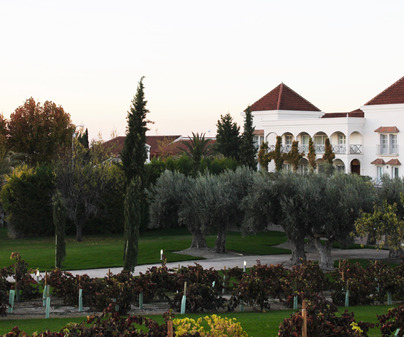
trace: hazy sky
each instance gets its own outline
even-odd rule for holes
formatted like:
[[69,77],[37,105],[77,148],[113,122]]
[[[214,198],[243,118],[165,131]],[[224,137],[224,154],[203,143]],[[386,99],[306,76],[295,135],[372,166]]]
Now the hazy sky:
[[106,141],[114,129],[120,136],[125,134],[127,114],[139,80],[144,75],[145,94],[150,112],[149,119],[155,122],[148,134],[173,134],[190,135],[192,131],[216,135],[216,123],[220,116],[229,113],[242,126],[241,111],[283,82],[325,112],[350,111],[359,107],[404,75],[404,1],[341,0],[337,1],[225,0],[205,1],[179,0],[86,1],[28,0],[13,1],[0,0],[0,111],[6,118],[30,96],[41,102],[49,100],[61,105],[71,116],[73,123],[85,125],[94,139],[100,131]]

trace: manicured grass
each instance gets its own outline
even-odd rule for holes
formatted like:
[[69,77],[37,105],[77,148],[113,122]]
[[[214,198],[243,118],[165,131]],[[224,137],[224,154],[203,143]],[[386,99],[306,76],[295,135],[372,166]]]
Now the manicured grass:
[[[229,313],[229,312],[218,314],[223,317],[236,318],[240,323],[249,336],[260,337],[268,337],[277,336],[279,324],[286,318],[293,314],[293,310],[275,310],[262,313],[263,312]],[[54,331],[58,331],[69,322],[81,322],[86,318],[52,318],[47,320],[43,319],[11,320],[0,320],[0,335],[9,332],[15,326],[19,326],[20,329],[30,334],[36,331],[42,331],[47,330]],[[377,323],[378,321],[376,315],[385,314],[391,306],[358,306],[347,308],[349,312],[354,312],[356,320]],[[190,314],[188,315],[176,315],[176,318],[188,317],[193,318],[203,317],[207,314]],[[379,328],[375,328],[370,331],[369,335],[373,337],[381,336]],[[164,321],[161,315],[156,316],[150,315],[150,317],[161,323]],[[340,312],[344,312],[345,308],[340,308]]]
[[[66,241],[67,256],[63,266],[65,270],[117,267],[122,266],[122,261],[124,242],[122,235],[112,235],[96,236],[84,236],[82,243],[76,242],[73,237],[68,237]],[[160,250],[163,249],[168,261],[173,262],[197,259],[196,257],[173,253],[190,247],[191,237],[186,229],[173,229],[169,230],[153,230],[142,234],[139,243],[139,251],[138,264],[145,264],[160,263]],[[10,256],[11,252],[19,252],[24,260],[28,263],[31,268],[38,268],[42,271],[54,269],[54,238],[43,238],[9,239],[5,228],[0,228],[0,268],[11,264]],[[278,248],[272,246],[286,241],[285,233],[275,232],[267,232],[254,236],[242,237],[240,232],[229,232],[227,240],[227,249],[246,254],[254,254],[261,255],[290,253],[289,250]],[[214,247],[215,235],[207,236],[207,242],[210,247]]]

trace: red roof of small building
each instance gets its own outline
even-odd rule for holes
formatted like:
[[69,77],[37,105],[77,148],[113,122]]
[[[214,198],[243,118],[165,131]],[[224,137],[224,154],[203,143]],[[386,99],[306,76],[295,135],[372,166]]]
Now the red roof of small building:
[[401,164],[401,162],[397,159],[391,159],[385,164],[395,166],[400,166]]
[[284,84],[282,83],[249,107],[253,111],[284,110],[301,111],[321,111],[311,103]]
[[[150,156],[151,158],[159,156],[161,153],[162,147],[164,147],[165,143],[169,144],[173,142],[177,139],[181,137],[180,135],[171,135],[167,136],[146,136],[146,142],[150,147]],[[103,143],[106,150],[109,151],[112,156],[116,157],[120,156],[120,154],[123,148],[126,136],[119,136]]]
[[264,130],[254,130],[253,135],[262,136],[264,135]]
[[399,132],[399,130],[396,126],[388,127],[384,127],[382,126],[373,131],[375,132],[382,133],[395,133]]
[[364,105],[370,105],[393,104],[397,104],[404,103],[404,76],[401,78],[389,87],[376,96]]
[[350,112],[346,112],[328,113],[324,114],[321,118],[332,118],[349,117],[357,117],[362,118],[364,117],[364,113],[362,110],[358,109],[355,110]]
[[384,165],[386,164],[383,159],[379,158],[375,159],[375,160],[371,162],[371,164],[378,165]]

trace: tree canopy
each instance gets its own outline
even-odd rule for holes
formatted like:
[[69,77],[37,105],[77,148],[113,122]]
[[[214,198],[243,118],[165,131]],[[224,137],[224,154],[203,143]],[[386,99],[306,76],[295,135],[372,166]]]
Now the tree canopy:
[[9,148],[15,152],[24,153],[28,163],[33,164],[44,162],[48,162],[55,158],[60,150],[64,150],[71,146],[72,136],[74,130],[74,126],[71,122],[69,114],[65,112],[63,108],[50,101],[46,101],[43,105],[39,102],[37,103],[32,97],[26,100],[24,104],[16,109],[10,116],[8,124],[8,140]]
[[240,163],[254,170],[258,169],[257,168],[257,158],[256,160],[257,149],[254,143],[254,133],[255,127],[253,127],[253,117],[249,106],[245,111],[244,123],[244,127],[243,132],[241,136],[240,153],[239,157]]
[[219,120],[217,122],[216,148],[218,152],[224,156],[239,160],[240,144],[241,139],[239,133],[240,128],[238,127],[236,122],[233,122],[233,119],[228,112],[225,116],[221,115]]

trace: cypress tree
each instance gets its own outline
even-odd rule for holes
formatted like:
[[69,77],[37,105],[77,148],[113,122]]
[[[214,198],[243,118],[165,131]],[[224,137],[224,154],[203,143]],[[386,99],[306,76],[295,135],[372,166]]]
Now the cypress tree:
[[149,112],[146,108],[147,101],[145,101],[144,93],[143,76],[139,82],[136,94],[132,101],[132,105],[128,113],[127,118],[128,125],[126,131],[126,136],[124,146],[121,153],[122,167],[125,173],[127,186],[135,176],[139,176],[141,180],[142,184],[144,184],[145,170],[145,162],[147,158],[146,139],[147,125],[146,114]]
[[224,155],[223,156],[239,160],[240,142],[239,128],[229,113],[223,116],[221,114],[220,120],[217,121],[216,149],[219,152]]
[[126,179],[126,191],[124,209],[125,245],[124,252],[124,270],[133,271],[137,262],[139,229],[140,230],[142,224],[146,224],[148,220],[147,207],[146,199],[144,190],[146,185],[146,175],[145,162],[147,158],[146,140],[147,124],[146,116],[149,111],[146,108],[147,101],[145,100],[144,93],[143,76],[139,82],[136,94],[132,101],[132,105],[128,113],[127,118],[128,126],[127,126],[125,142],[121,153],[122,167],[124,171]]
[[317,168],[316,157],[316,153],[312,138],[310,136],[309,140],[308,155],[307,155],[310,167],[311,167],[311,171],[313,171]]
[[323,155],[323,160],[329,164],[332,164],[335,157],[335,154],[333,153],[332,146],[331,146],[329,138],[326,138],[325,141],[325,151]]
[[65,258],[66,254],[65,231],[67,212],[66,208],[65,203],[61,194],[60,191],[57,190],[52,200],[53,208],[53,220],[55,228],[55,268],[61,268],[63,262]]
[[133,272],[135,267],[137,264],[138,250],[139,232],[142,219],[143,204],[142,199],[143,194],[142,189],[142,184],[139,177],[134,177],[128,186],[126,192],[124,204],[124,238],[125,242],[124,253],[124,260],[123,269],[127,271]]
[[292,166],[293,172],[297,172],[298,165],[300,160],[303,158],[304,152],[299,152],[298,143],[300,142],[296,141],[294,141],[293,140],[291,149],[287,156],[288,163],[289,162]]
[[241,137],[240,152],[240,162],[246,166],[252,169],[257,170],[257,158],[256,160],[257,149],[254,144],[254,133],[255,127],[253,127],[253,119],[251,111],[250,106],[245,110],[244,127],[243,133]]

